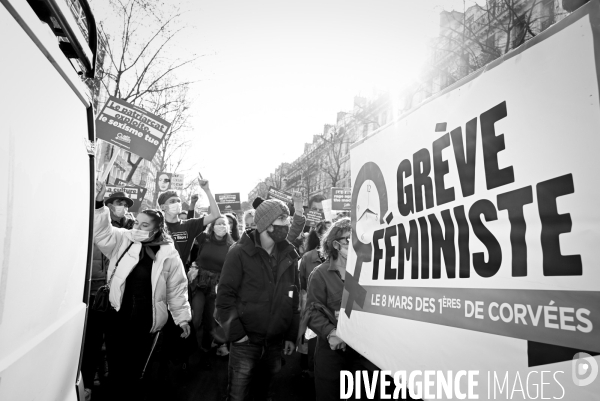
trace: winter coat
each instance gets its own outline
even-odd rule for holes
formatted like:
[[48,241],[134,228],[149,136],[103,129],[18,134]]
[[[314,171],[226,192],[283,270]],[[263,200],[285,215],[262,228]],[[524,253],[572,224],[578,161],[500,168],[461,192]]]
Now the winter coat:
[[[308,327],[318,336],[325,340],[331,331],[336,328],[341,305],[344,285],[338,270],[328,260],[313,270],[309,278],[306,313],[309,314],[308,323]],[[322,308],[314,308],[314,304],[322,305],[328,310],[327,314],[322,313]],[[334,316],[335,321],[330,318]]]
[[[94,243],[93,248],[91,282],[91,295],[94,296],[99,288],[106,283],[106,272],[108,265],[108,260],[102,253]],[[117,220],[111,216],[111,223],[114,227],[121,228],[131,229],[133,225],[133,220],[124,217],[118,220]]]
[[284,340],[295,342],[299,324],[299,304],[297,264],[298,255],[294,247],[287,240],[277,244],[278,250],[277,278],[274,280],[268,253],[257,243],[258,232],[254,230],[249,233],[245,231],[239,242],[231,247],[225,261],[218,286],[216,304],[216,317],[224,329],[228,341],[237,341],[247,335],[251,343],[274,342]]
[[324,263],[319,256],[319,252],[317,249],[313,249],[313,250],[306,252],[302,257],[299,268],[299,272],[300,286],[301,290],[307,291],[308,285],[308,279],[313,270],[321,264]]
[[[179,254],[172,243],[160,245],[152,266],[151,278],[152,288],[153,322],[151,332],[155,332],[161,329],[167,321],[167,304],[176,324],[180,324],[191,321],[191,309],[187,298],[188,281]],[[110,260],[107,277],[112,277],[109,296],[110,303],[117,311],[120,309],[127,277],[139,261],[142,244],[135,241],[124,256],[123,254],[131,243],[128,230],[113,227],[110,222],[109,209],[105,206],[95,210],[94,221],[94,242],[102,252]],[[112,276],[117,260],[122,256],[116,273]]]

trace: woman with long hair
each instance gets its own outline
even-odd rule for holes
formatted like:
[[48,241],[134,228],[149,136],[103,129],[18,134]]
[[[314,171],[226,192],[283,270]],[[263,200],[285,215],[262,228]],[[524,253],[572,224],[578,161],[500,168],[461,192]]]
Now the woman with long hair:
[[161,211],[148,209],[138,214],[132,230],[113,227],[110,221],[110,211],[102,202],[106,189],[105,183],[97,182],[96,210],[94,216],[94,242],[103,254],[110,259],[107,275],[108,279],[110,308],[107,312],[106,344],[110,371],[110,379],[113,392],[111,399],[126,400],[138,398],[137,387],[145,365],[149,358],[154,338],[167,321],[167,308],[172,313],[175,323],[182,328],[181,337],[187,337],[190,333],[191,311],[187,296],[187,281],[182,261],[166,229],[165,218]]
[[[309,281],[305,316],[308,320],[308,325],[317,336],[316,350],[314,356],[314,368],[316,397],[317,401],[339,400],[340,378],[340,371],[344,370],[355,371],[364,370],[373,371],[376,367],[346,344],[337,334],[336,328],[341,305],[346,269],[348,250],[352,235],[351,223],[349,218],[342,218],[334,223],[323,236],[321,242],[321,253],[325,261],[312,272]],[[302,321],[306,325],[306,318]]]
[[228,351],[213,317],[215,308],[216,292],[216,286],[219,281],[221,271],[229,248],[235,242],[230,233],[229,219],[225,216],[221,216],[208,226],[206,233],[198,237],[198,255],[188,274],[192,296],[193,324],[196,331],[197,344],[201,351],[206,352],[211,346],[213,339],[219,347],[217,351],[218,355],[227,355]]
[[230,229],[229,233],[235,242],[239,241],[240,237],[239,226],[237,218],[235,214],[230,213],[226,213],[225,216],[227,217],[229,224]]

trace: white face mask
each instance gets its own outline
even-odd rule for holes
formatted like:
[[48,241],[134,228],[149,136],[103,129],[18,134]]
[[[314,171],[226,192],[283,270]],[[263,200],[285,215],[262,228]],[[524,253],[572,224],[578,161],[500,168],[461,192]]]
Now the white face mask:
[[182,212],[182,207],[181,203],[172,203],[167,206],[167,210],[170,214],[174,214],[177,215]]
[[149,238],[150,236],[150,232],[148,231],[140,230],[136,229],[132,229],[128,231],[130,238],[133,242],[143,242]]
[[126,206],[113,206],[113,213],[118,217],[123,217],[127,211],[128,210],[124,207]]
[[214,231],[217,236],[221,237],[225,235],[229,230],[228,226],[219,225],[215,225],[217,226],[214,226]]

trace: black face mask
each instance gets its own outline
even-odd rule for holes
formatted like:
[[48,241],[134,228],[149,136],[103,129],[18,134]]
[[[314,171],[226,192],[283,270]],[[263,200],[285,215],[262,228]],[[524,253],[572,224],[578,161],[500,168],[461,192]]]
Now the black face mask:
[[287,237],[289,230],[290,227],[286,225],[273,225],[274,230],[271,232],[266,231],[268,232],[267,233],[275,243],[278,243],[284,241]]

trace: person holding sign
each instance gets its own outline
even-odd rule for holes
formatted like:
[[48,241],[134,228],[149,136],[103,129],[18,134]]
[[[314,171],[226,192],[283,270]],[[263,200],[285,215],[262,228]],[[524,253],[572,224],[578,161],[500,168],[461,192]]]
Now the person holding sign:
[[[99,312],[90,308],[88,311],[81,370],[85,386],[91,391],[94,382],[94,378],[98,367],[104,341],[105,327],[105,313]],[[134,224],[134,219],[129,217],[128,208],[133,206],[133,200],[128,197],[122,192],[114,192],[109,197],[104,200],[104,204],[110,209],[110,220],[112,225],[117,228],[132,229]],[[96,294],[100,287],[106,284],[106,273],[109,266],[109,262],[95,244],[93,247],[91,284],[89,304],[93,306]]]
[[363,370],[372,371],[375,367],[367,360],[351,348],[337,335],[336,328],[340,310],[345,277],[348,251],[352,233],[351,222],[349,218],[344,218],[334,223],[321,240],[321,254],[325,258],[325,262],[317,267],[312,273],[309,279],[307,299],[307,307],[303,316],[303,323],[300,332],[308,320],[308,326],[317,336],[316,351],[314,355],[314,366],[316,397],[317,401],[340,400],[340,371],[345,370],[356,371]]
[[127,400],[136,398],[136,386],[152,348],[153,333],[158,332],[167,322],[167,307],[172,314],[176,324],[180,327],[181,337],[188,337],[190,333],[191,310],[187,297],[187,278],[180,258],[166,229],[163,212],[149,209],[139,213],[132,230],[118,229],[111,225],[109,208],[103,205],[103,201],[106,185],[98,180],[96,187],[96,209],[94,215],[94,242],[98,247],[110,260],[108,271],[109,300],[112,307],[107,313],[107,326],[106,339],[111,381],[113,385],[113,399],[122,399]]

